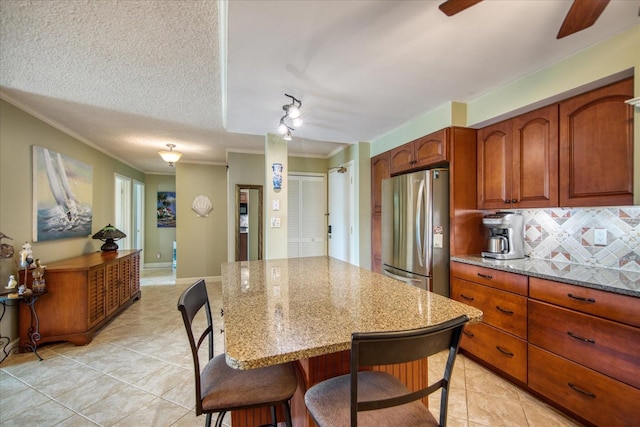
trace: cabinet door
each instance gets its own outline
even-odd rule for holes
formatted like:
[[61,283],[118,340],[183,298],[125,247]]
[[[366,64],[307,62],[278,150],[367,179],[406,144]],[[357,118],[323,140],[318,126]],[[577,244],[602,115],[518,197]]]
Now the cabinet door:
[[389,153],[385,152],[371,159],[371,198],[372,202],[371,233],[371,267],[373,272],[381,272],[381,216],[382,191],[381,187],[383,179],[389,178],[390,174],[389,163]]
[[134,298],[140,290],[140,253],[138,252],[131,256],[132,263],[131,270],[131,294]]
[[409,142],[390,151],[389,157],[390,165],[390,171],[391,175],[398,174],[409,170],[415,167],[414,144],[413,142]]
[[416,168],[424,167],[446,161],[448,158],[447,130],[443,128],[443,130],[436,132],[413,141],[414,147],[414,155],[415,157],[413,167]]
[[580,365],[529,344],[528,349],[528,387],[542,394],[550,400],[566,408],[577,415],[595,425],[611,427],[616,426],[637,426],[638,416],[636,409],[640,400],[640,390],[598,373]]
[[120,284],[119,289],[119,304],[121,305],[127,302],[131,297],[131,280],[132,264],[131,257],[127,257],[120,260],[119,265],[119,280]]
[[105,264],[105,298],[106,312],[107,316],[114,312],[119,306],[119,261],[114,261]]
[[89,270],[88,275],[88,281],[87,285],[88,289],[88,325],[87,329],[90,329],[101,321],[106,317],[105,296],[105,270],[104,266],[99,266]]
[[623,101],[634,97],[633,79],[631,78],[575,97],[560,103],[560,206],[602,206],[629,205],[633,203],[633,107]]
[[511,207],[512,169],[512,121],[504,121],[494,125],[478,130],[478,162],[477,167],[478,209],[502,209]]
[[462,348],[475,356],[484,362],[491,365],[515,379],[523,383],[527,383],[527,342],[482,322],[465,326],[464,333],[460,344]]
[[537,208],[558,206],[558,105],[554,104],[550,106],[513,118],[513,177],[511,197],[516,202],[512,205],[516,208]]

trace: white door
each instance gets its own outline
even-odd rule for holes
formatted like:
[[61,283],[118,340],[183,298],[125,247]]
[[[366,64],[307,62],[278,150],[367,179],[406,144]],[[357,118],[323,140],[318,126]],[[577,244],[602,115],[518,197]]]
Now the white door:
[[133,213],[132,240],[132,248],[144,250],[144,193],[145,187],[144,183],[133,180]]
[[349,163],[329,172],[329,213],[328,222],[330,231],[328,235],[329,245],[329,256],[354,264],[355,245],[353,244],[354,222],[353,216],[355,211],[354,204],[353,163]]
[[325,176],[289,175],[288,180],[288,257],[322,256],[327,254],[326,241],[326,183]]
[[132,216],[131,211],[131,179],[127,177],[115,174],[115,221],[114,226],[121,231],[126,234],[126,237],[117,241],[118,249],[131,249],[131,220]]

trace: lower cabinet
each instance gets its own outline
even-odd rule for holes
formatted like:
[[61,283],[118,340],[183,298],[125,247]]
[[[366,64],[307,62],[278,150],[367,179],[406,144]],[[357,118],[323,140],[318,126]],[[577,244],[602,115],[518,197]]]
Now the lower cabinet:
[[[140,297],[140,250],[122,250],[115,252],[97,252],[47,264],[45,275],[45,282],[48,293],[39,298],[36,304],[40,336],[39,344],[48,342],[68,341],[80,346],[89,343],[98,329]],[[30,311],[26,304],[20,304],[20,345],[22,349],[29,343],[28,332],[32,320]]]
[[640,395],[640,299],[633,297],[466,264],[451,262],[451,298],[483,310],[483,323],[466,326],[461,343],[462,350],[581,421],[592,426],[638,426],[637,409]]
[[475,324],[466,326],[464,332],[461,342],[461,347],[478,358],[509,376],[523,383],[527,382],[527,342],[523,340],[482,322]]
[[623,383],[533,345],[529,343],[529,373],[528,386],[532,389],[586,421],[598,426],[638,426],[637,409],[640,399],[640,390]]
[[460,347],[489,365],[521,383],[527,382],[527,277],[520,275],[458,263],[451,263],[451,298],[479,309],[483,311],[483,322],[465,327]]

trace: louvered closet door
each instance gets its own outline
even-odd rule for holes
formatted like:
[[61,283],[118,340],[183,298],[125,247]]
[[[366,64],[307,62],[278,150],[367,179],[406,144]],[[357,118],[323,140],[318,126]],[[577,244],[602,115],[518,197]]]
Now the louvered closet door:
[[322,256],[327,254],[326,241],[326,181],[324,176],[313,176],[289,175],[288,184],[288,257]]

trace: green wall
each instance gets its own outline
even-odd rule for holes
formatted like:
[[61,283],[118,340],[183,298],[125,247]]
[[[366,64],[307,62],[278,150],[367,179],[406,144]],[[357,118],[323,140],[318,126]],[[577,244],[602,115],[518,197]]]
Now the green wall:
[[[532,110],[536,107],[551,103],[627,75],[632,75],[634,69],[640,69],[640,24],[600,43],[562,60],[557,63],[524,77],[466,103],[466,112],[464,104],[451,101],[409,121],[396,129],[372,141],[371,157],[420,137],[449,126],[459,126],[476,128]],[[635,97],[640,96],[640,78],[635,78]],[[640,144],[640,126],[635,126],[635,144]],[[640,109],[636,108],[634,118],[636,123],[640,123]],[[640,156],[640,149],[635,149],[636,157]],[[640,185],[640,173],[635,185]],[[470,68],[469,77],[473,78],[473,72]],[[636,165],[640,164],[638,159]]]

